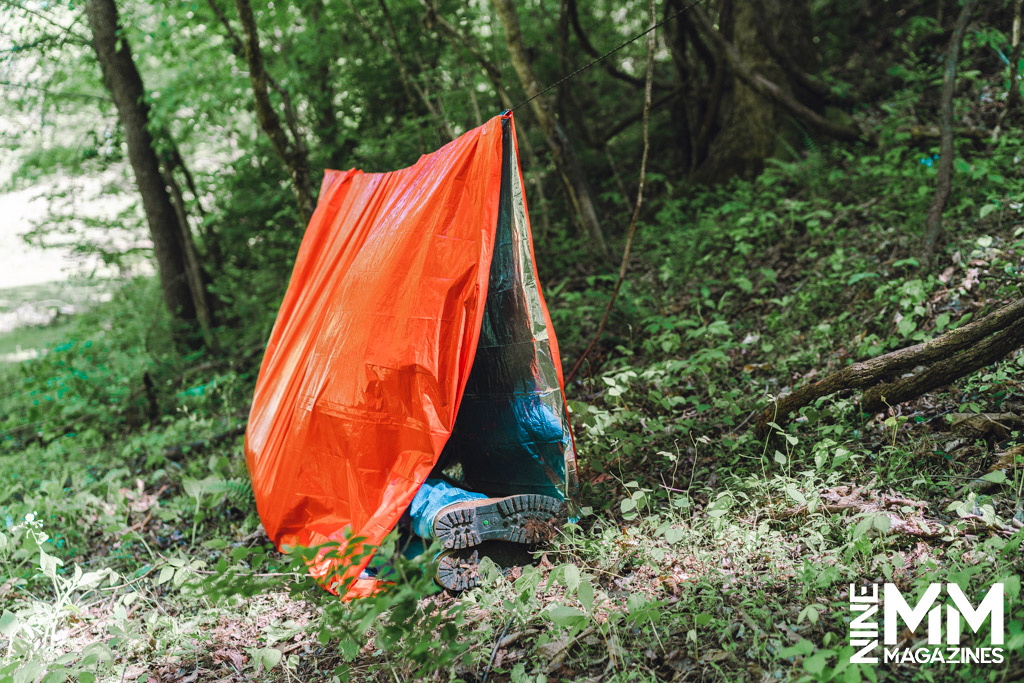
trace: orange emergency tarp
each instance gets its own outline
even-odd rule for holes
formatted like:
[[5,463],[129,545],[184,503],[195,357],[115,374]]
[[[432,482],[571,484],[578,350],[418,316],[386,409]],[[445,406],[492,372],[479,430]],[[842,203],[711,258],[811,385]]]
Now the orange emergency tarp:
[[[315,546],[361,536],[369,546],[377,546],[398,521],[451,437],[480,347],[479,373],[513,371],[517,362],[529,376],[502,387],[501,382],[474,381],[469,392],[488,393],[487,400],[526,393],[563,423],[559,461],[537,466],[568,498],[575,483],[575,458],[566,414],[557,344],[537,278],[511,113],[492,119],[407,168],[387,173],[327,171],[262,363],[246,433],[245,452],[259,513],[267,533],[277,546]],[[369,558],[349,567],[327,559],[310,569],[332,591],[346,585],[349,598],[369,591],[364,581],[350,583]],[[458,429],[469,450],[505,452],[488,446],[490,436],[463,420]],[[506,350],[515,347],[521,360],[525,339],[526,361],[510,360]]]

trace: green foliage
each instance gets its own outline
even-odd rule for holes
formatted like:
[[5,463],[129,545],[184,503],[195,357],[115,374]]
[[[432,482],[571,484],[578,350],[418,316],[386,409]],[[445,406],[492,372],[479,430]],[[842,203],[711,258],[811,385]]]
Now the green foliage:
[[[968,32],[955,105],[958,135],[952,194],[943,218],[951,242],[931,272],[920,268],[917,248],[936,182],[938,141],[933,135],[950,11],[876,12],[868,27],[858,3],[813,2],[825,80],[878,135],[878,143],[834,144],[798,126],[759,176],[706,187],[692,184],[677,137],[686,104],[666,103],[651,116],[652,166],[631,267],[602,337],[569,395],[582,476],[581,514],[534,565],[504,575],[485,561],[481,587],[458,596],[440,595],[433,583],[432,549],[406,560],[391,536],[371,559],[386,586],[372,598],[343,603],[321,589],[305,570],[312,559],[334,552],[346,566],[361,559],[347,543],[280,553],[265,541],[246,474],[238,428],[246,416],[259,362],[302,235],[287,171],[258,129],[244,63],[231,53],[224,28],[206,3],[119,4],[146,85],[156,149],[164,160],[177,146],[197,183],[184,194],[202,259],[224,309],[210,346],[196,352],[180,349],[153,278],[118,281],[113,300],[53,324],[0,335],[0,353],[33,348],[39,357],[0,365],[0,680],[210,679],[290,680],[641,681],[669,680],[1013,680],[1013,666],[897,669],[851,665],[844,589],[851,583],[890,580],[908,588],[953,581],[973,595],[999,580],[1007,586],[1007,661],[1019,662],[1024,640],[1020,587],[1024,473],[1020,428],[977,436],[956,432],[952,416],[1020,412],[1024,357],[1019,353],[916,402],[866,417],[855,394],[821,398],[761,441],[749,429],[756,414],[789,391],[846,365],[954,330],[1020,292],[1023,253],[1021,137],[996,127],[1007,92],[1009,3],[995,3]],[[346,3],[274,3],[255,6],[270,72],[293,101],[315,167],[401,168],[447,140],[415,91],[424,87],[455,133],[477,124],[473,100],[484,118],[504,108],[471,51],[438,35],[418,0],[352,3],[390,41],[397,40],[412,81],[371,35],[356,27]],[[6,190],[48,182],[52,216],[32,229],[31,240],[72,244],[132,271],[147,256],[120,133],[85,42],[52,40],[53,25],[5,6],[4,48],[23,76],[49,92],[4,86],[3,102],[20,123],[0,133],[17,166]],[[589,342],[607,305],[618,269],[585,256],[539,130],[525,109],[516,112],[540,272],[565,361],[575,360]],[[560,92],[561,119],[599,196],[610,241],[618,244],[627,221],[639,151],[639,126],[602,138],[636,101],[636,91],[598,66]],[[595,46],[613,46],[642,29],[645,5],[601,0],[579,4],[581,28]],[[484,2],[442,1],[436,9],[502,65],[504,36]],[[528,44],[553,47],[558,3],[526,2],[519,9]],[[541,82],[553,83],[566,69],[554,47],[530,54]],[[656,63],[657,79],[670,79],[680,36],[666,33]],[[45,17],[79,31],[81,7],[60,3],[44,6]],[[45,293],[4,291],[5,313]],[[91,214],[88,197],[118,198],[117,210]],[[636,45],[615,56],[622,73],[635,73]],[[100,178],[96,185],[68,186],[64,176]],[[511,65],[501,78],[519,102]]]

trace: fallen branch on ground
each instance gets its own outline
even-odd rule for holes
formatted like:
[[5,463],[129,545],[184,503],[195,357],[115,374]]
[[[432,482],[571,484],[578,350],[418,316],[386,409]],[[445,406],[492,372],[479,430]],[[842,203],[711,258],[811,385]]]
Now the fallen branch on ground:
[[[998,360],[1014,349],[1024,345],[1024,299],[1019,299],[982,318],[928,341],[850,365],[820,380],[782,397],[762,411],[755,425],[758,436],[763,439],[770,430],[769,423],[784,424],[794,412],[818,399],[840,391],[856,389],[865,390],[863,406],[865,410],[877,412],[897,403],[907,401],[956,380]],[[899,375],[923,365],[925,369],[909,377],[896,379]]]

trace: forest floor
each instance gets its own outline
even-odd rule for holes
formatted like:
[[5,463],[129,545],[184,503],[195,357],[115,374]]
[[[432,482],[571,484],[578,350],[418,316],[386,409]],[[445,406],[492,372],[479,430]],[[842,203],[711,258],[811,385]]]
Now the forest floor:
[[[934,337],[1019,296],[1024,253],[1020,174],[997,170],[1022,150],[1008,140],[963,170],[983,180],[956,188],[947,223],[952,242],[928,272],[913,258],[935,173],[912,143],[880,153],[808,150],[796,161],[775,164],[757,180],[683,196],[654,182],[658,213],[643,224],[631,272],[610,324],[611,335],[568,389],[582,474],[581,515],[531,566],[506,577],[487,569],[481,587],[456,596],[434,590],[429,563],[396,560],[397,587],[382,597],[340,604],[269,546],[257,519],[245,471],[241,434],[262,348],[180,358],[159,352],[154,284],[142,280],[56,330],[61,335],[38,360],[0,365],[0,681],[203,681],[416,680],[513,681],[1017,681],[1024,678],[1024,612],[1020,597],[1024,410],[1024,356],[1016,352],[995,366],[883,414],[864,415],[853,392],[820,399],[762,441],[751,430],[755,414],[792,389],[848,363]],[[1005,654],[1000,664],[851,664],[849,588],[892,581],[909,597],[933,582],[958,583],[974,601],[997,581],[1007,593]],[[587,343],[608,297],[610,279],[565,267],[540,244],[541,272],[565,359],[573,359]],[[984,647],[990,636],[966,632],[964,647]],[[905,632],[903,647],[924,637]]]

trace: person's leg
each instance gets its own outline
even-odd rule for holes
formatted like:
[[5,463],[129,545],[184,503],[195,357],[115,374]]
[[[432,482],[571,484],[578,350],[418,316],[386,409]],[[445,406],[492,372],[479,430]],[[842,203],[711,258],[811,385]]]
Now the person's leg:
[[414,533],[424,539],[438,538],[445,548],[463,548],[491,540],[511,541],[518,543],[536,543],[551,538],[556,531],[559,519],[565,508],[557,498],[533,494],[516,495],[499,498],[489,498],[483,494],[465,490],[440,479],[428,478],[415,496],[409,510],[411,526]]
[[[435,579],[443,588],[459,591],[476,585],[479,560],[486,556],[503,569],[528,563],[532,558],[529,545],[552,538],[564,520],[564,505],[560,499],[534,494],[517,495],[500,498],[489,498],[482,494],[462,489],[442,479],[428,478],[417,492],[407,512],[408,524],[414,534],[424,539],[438,538],[445,550],[435,558],[438,567]],[[405,555],[410,558],[411,542],[406,548]]]
[[434,521],[443,508],[455,504],[474,500],[485,499],[485,495],[464,490],[440,479],[428,478],[417,492],[409,508],[412,528],[416,535],[422,538],[429,539],[434,537]]

